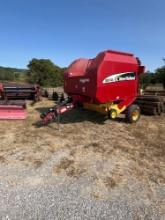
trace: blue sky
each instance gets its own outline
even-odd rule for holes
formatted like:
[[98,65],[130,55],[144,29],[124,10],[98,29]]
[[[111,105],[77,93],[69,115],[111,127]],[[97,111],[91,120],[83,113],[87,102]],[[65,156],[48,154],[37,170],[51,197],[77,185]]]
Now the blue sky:
[[98,52],[107,49],[111,49],[132,52],[141,59],[147,69],[152,70],[163,65],[162,58],[165,54],[165,0],[0,0],[0,65],[25,68],[31,58],[49,58],[56,64],[60,66],[66,66],[75,59],[81,57],[95,57]]

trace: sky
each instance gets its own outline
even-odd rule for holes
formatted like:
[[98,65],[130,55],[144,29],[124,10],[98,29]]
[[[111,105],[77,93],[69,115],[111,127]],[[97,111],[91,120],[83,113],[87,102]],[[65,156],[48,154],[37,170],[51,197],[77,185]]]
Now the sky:
[[89,58],[93,58],[100,52],[104,50],[111,49],[133,53],[141,59],[147,70],[153,71],[158,67],[163,65],[162,57],[165,57],[165,0],[0,0],[0,66],[8,66],[12,67],[25,68],[32,58],[40,58],[51,59],[57,65],[64,67],[68,66],[73,60],[82,57]]

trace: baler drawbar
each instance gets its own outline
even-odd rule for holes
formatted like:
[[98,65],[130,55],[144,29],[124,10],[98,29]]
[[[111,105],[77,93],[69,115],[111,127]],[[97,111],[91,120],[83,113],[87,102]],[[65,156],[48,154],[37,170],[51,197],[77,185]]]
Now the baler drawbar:
[[66,100],[65,100],[61,103],[52,108],[51,108],[46,112],[42,113],[40,116],[42,120],[38,122],[38,125],[46,125],[51,122],[54,122],[56,119],[59,124],[60,122],[60,118],[61,114],[62,114],[76,107],[76,105],[72,102],[68,101],[70,100],[68,99]]

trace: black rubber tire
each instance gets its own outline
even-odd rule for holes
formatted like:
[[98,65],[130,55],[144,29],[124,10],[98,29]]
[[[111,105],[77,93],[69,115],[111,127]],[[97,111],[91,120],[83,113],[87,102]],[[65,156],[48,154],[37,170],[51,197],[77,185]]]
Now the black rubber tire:
[[[108,114],[108,118],[112,120],[115,120],[117,116],[117,111],[114,109],[110,109],[112,110],[109,110]],[[113,114],[115,113],[116,115],[115,119],[112,115]]]
[[60,104],[61,103],[65,100],[64,95],[62,92],[60,99],[59,97]]
[[53,92],[52,96],[52,100],[57,101],[58,101],[59,97],[58,93],[57,92]]
[[[126,111],[125,117],[126,115],[126,121],[129,123],[135,123],[140,119],[141,111],[139,106],[135,104],[128,106],[128,109],[127,107]],[[134,111],[138,111],[139,113],[139,114],[136,120],[133,119],[133,113]]]

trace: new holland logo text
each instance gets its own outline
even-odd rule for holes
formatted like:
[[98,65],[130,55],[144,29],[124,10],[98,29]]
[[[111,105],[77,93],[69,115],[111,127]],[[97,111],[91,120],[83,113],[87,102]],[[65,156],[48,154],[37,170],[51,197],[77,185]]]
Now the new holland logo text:
[[109,83],[122,81],[135,80],[135,73],[133,72],[123,72],[125,73],[120,73],[116,74],[106,77],[103,81],[104,84]]

